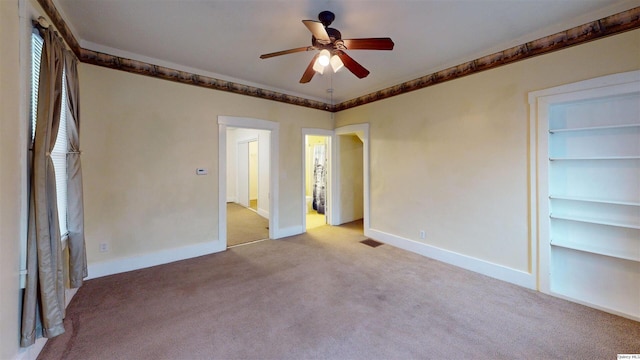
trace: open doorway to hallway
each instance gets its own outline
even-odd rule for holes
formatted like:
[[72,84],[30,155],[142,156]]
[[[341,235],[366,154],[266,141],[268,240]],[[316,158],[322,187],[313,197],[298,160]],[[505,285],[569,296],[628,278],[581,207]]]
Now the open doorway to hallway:
[[242,128],[227,128],[227,152],[226,156],[227,172],[227,247],[253,242],[269,238],[269,187],[270,131],[266,130]]
[[228,247],[227,214],[227,204],[235,192],[234,184],[236,180],[230,174],[231,164],[228,157],[228,153],[232,152],[233,144],[238,143],[233,139],[228,139],[228,128],[247,129],[253,129],[266,130],[269,134],[269,140],[267,146],[269,150],[267,171],[260,173],[267,174],[268,184],[259,186],[267,193],[266,203],[260,202],[258,214],[262,208],[267,210],[266,216],[269,220],[268,231],[268,239],[276,239],[281,237],[279,225],[279,189],[278,180],[279,158],[279,124],[276,122],[252,118],[236,117],[219,115],[218,120],[218,226],[219,252]]

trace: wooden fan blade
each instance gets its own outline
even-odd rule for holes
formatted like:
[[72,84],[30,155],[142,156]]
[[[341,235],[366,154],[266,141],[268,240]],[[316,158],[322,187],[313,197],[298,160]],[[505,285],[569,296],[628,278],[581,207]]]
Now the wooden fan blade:
[[351,71],[354,75],[361,79],[369,75],[370,72],[344,52],[338,49],[335,53],[342,61],[345,67]]
[[329,36],[324,26],[321,22],[312,20],[302,20],[302,21],[307,28],[311,31],[314,37],[318,40],[324,41],[325,42],[329,42],[331,41]]
[[365,50],[392,50],[394,46],[394,42],[389,38],[373,38],[351,39],[343,39],[344,46],[349,50],[354,50],[358,49]]
[[312,59],[299,82],[302,83],[308,83],[312,78],[315,74],[315,70],[313,68],[314,64],[316,60],[319,56],[319,54],[316,54]]
[[313,50],[316,48],[309,46],[307,47],[302,47],[286,50],[270,53],[261,55],[260,58],[263,59],[294,53]]

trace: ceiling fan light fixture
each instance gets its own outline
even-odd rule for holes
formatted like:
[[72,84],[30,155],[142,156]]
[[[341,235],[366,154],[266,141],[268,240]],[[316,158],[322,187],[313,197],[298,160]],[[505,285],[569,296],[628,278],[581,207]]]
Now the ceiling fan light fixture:
[[340,70],[344,65],[342,61],[339,56],[335,55],[331,57],[330,62],[332,68],[334,72],[336,72]]
[[331,55],[329,51],[325,49],[324,49],[320,52],[320,56],[318,58],[318,63],[324,67],[325,66],[329,65],[330,61],[330,57]]
[[320,62],[320,58],[319,58],[314,62],[313,69],[313,70],[319,73],[319,74],[323,74],[325,66],[321,65]]

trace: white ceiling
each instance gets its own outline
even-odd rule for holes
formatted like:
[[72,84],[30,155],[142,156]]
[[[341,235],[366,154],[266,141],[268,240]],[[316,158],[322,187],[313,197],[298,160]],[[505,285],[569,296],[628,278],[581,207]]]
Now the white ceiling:
[[[640,0],[371,0],[92,0],[54,0],[56,6],[80,43],[81,47],[200,74],[335,104],[419,77],[458,64],[638,6]],[[300,84],[299,79],[314,54],[309,51],[261,60],[261,54],[310,45],[312,36],[300,20],[317,18],[318,12],[330,9],[337,17],[331,26],[341,31],[343,38],[391,37],[395,43],[394,51],[351,50],[346,52],[372,72],[367,78],[359,79],[344,69],[335,74],[315,75],[309,84]],[[333,99],[328,92],[333,87]]]

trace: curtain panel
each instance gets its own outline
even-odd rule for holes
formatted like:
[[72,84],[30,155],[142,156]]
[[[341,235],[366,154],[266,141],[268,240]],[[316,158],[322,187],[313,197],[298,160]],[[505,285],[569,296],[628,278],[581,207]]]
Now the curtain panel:
[[69,146],[67,157],[67,215],[69,259],[69,279],[71,288],[81,287],[84,278],[88,276],[84,232],[83,188],[79,138],[80,121],[79,112],[79,84],[77,66],[78,61],[71,51],[65,50],[65,69],[68,104],[67,131]]
[[[67,130],[70,153],[67,158],[68,200],[67,218],[69,231],[69,267],[70,283],[72,287],[79,287],[87,275],[86,255],[84,237],[83,200],[79,142],[79,100],[77,60],[73,54],[65,49],[63,42],[52,29],[39,29],[44,41],[41,57],[38,90],[38,102],[31,165],[28,232],[27,239],[27,276],[23,302],[21,337],[20,343],[23,348],[32,345],[39,336],[50,338],[64,333],[65,291],[64,269],[61,239],[58,217],[55,171],[51,155],[58,134],[61,111],[68,112]],[[67,86],[68,104],[62,104],[62,86]],[[66,79],[62,79],[65,68]]]

